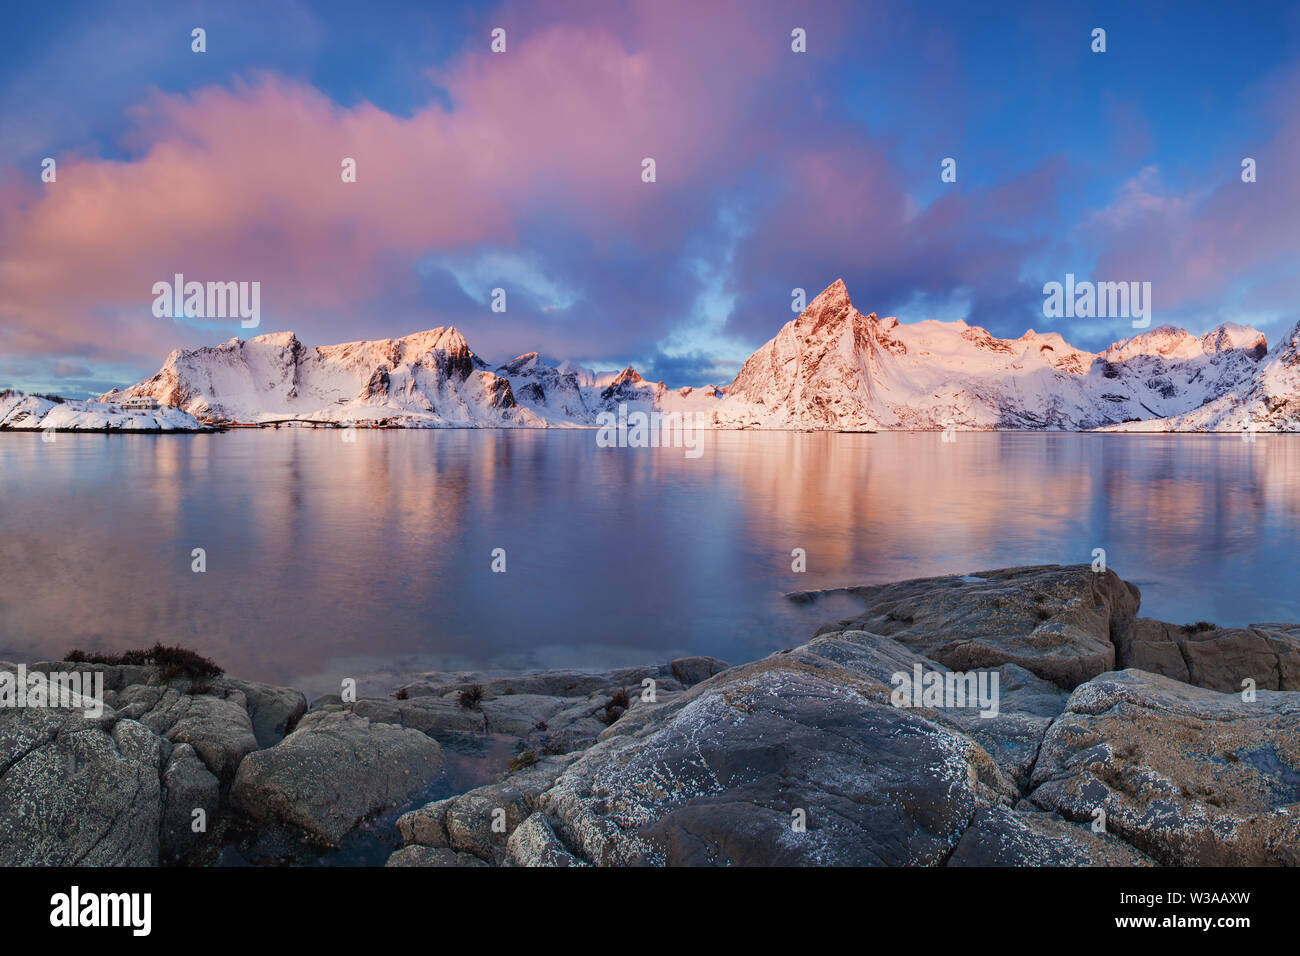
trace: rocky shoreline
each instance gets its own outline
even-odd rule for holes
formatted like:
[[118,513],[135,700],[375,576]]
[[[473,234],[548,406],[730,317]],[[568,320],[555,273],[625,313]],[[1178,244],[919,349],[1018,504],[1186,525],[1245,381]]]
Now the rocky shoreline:
[[[201,865],[221,862],[294,863],[366,836],[389,866],[780,865],[1293,865],[1300,863],[1300,624],[1264,623],[1240,629],[1139,619],[1139,591],[1113,573],[1080,566],[1044,566],[915,580],[847,590],[865,603],[863,614],[821,628],[809,642],[736,667],[706,656],[602,673],[544,672],[489,679],[472,673],[427,674],[387,697],[329,695],[310,702],[297,690],[230,678],[168,680],[156,666],[51,662],[28,665],[29,672],[92,672],[103,676],[103,713],[32,707],[0,707],[0,865]],[[972,702],[897,707],[899,674],[981,675],[999,690],[995,716]],[[818,591],[790,596],[815,603]]]

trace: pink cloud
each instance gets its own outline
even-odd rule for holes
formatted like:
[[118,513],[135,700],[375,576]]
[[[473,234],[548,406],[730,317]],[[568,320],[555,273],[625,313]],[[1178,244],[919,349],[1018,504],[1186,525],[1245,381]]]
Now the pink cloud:
[[[150,144],[134,162],[64,157],[55,183],[31,189],[5,217],[0,237],[0,312],[55,341],[108,335],[86,327],[92,309],[136,338],[123,348],[156,350],[157,324],[149,312],[152,284],[180,271],[197,280],[261,280],[266,308],[278,302],[299,311],[361,304],[393,275],[382,266],[389,254],[510,237],[510,216],[485,167],[464,160],[453,137],[445,135],[446,118],[432,112],[407,121],[367,105],[341,110],[310,88],[267,75],[231,90],[210,88],[190,97],[159,96],[137,110],[138,134]],[[358,183],[344,185],[339,173],[344,156],[358,160]]]
[[[411,264],[425,253],[452,254],[486,243],[510,246],[521,214],[559,214],[582,224],[600,238],[634,229],[641,242],[672,246],[698,211],[686,185],[727,174],[728,144],[759,72],[769,68],[789,40],[751,25],[743,5],[712,7],[683,32],[679,13],[646,4],[618,23],[514,29],[508,54],[470,51],[437,75],[451,99],[450,109],[435,101],[406,118],[365,103],[344,109],[310,86],[269,73],[183,95],[156,94],[133,109],[123,144],[136,155],[128,161],[60,155],[56,184],[0,185],[0,346],[10,351],[96,352],[102,357],[152,360],[181,340],[202,335],[151,316],[152,285],[182,271],[190,280],[261,281],[263,312],[302,328],[316,313],[356,310],[393,297],[417,303],[420,281]],[[643,156],[657,160],[659,182],[650,188],[639,179]],[[342,158],[357,160],[357,183],[340,181]]]

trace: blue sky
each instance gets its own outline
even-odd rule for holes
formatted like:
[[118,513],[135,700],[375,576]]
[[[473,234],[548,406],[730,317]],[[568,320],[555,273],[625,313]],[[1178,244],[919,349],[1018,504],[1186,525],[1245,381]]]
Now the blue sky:
[[[0,384],[83,395],[150,375],[170,351],[248,334],[232,324],[159,320],[150,313],[152,283],[182,269],[189,278],[262,282],[262,332],[292,329],[308,344],[383,337],[454,323],[490,362],[532,349],[608,369],[630,362],[672,386],[727,381],[743,358],[790,318],[791,288],[815,292],[842,276],[858,308],[911,320],[961,318],[1007,337],[1054,327],[1078,346],[1097,349],[1131,332],[1126,322],[1043,318],[1041,285],[1065,277],[1153,282],[1154,318],[1201,332],[1225,320],[1254,324],[1274,341],[1299,320],[1300,6],[1284,3],[1011,4],[781,3],[179,3],[11,5],[0,49]],[[361,153],[359,183],[338,183],[339,156]],[[656,157],[658,181],[640,182],[641,157]],[[494,287],[509,292],[505,315],[487,308]],[[808,53],[790,51],[791,28],[807,30]],[[507,52],[490,53],[489,32],[507,29]],[[957,183],[940,182],[942,158],[957,159]],[[1240,161],[1257,159],[1258,182],[1241,183]],[[190,51],[192,27],[207,29],[207,52]],[[57,182],[40,181],[42,158],[58,160]],[[1106,53],[1089,50],[1094,27],[1106,29]]]

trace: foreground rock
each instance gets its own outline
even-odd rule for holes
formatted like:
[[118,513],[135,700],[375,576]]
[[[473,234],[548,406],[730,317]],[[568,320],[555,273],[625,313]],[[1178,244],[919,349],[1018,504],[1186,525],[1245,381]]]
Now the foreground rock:
[[[1263,691],[1253,701],[1138,671],[1112,672],[1119,639],[1126,653],[1148,625],[1137,622],[1138,591],[1108,572],[1053,567],[1016,569],[853,590],[868,601],[867,613],[824,629],[809,643],[721,673],[668,699],[631,706],[588,750],[536,763],[496,784],[425,806],[398,821],[408,854],[425,845],[503,865],[733,865],[814,864],[1106,866],[1295,864],[1300,838],[1300,694]],[[1243,637],[1223,628],[1217,672],[1205,661],[1186,675],[1233,685],[1267,663],[1284,676],[1289,625],[1262,625]],[[967,701],[898,707],[890,692],[917,667],[946,679],[983,674],[998,681],[998,706],[984,711]],[[1256,631],[1265,631],[1277,654],[1263,656]]]
[[0,866],[38,865],[137,866],[158,864],[159,852],[161,741],[143,726],[107,711],[99,718],[85,718],[81,713],[32,708],[14,709],[0,709]]
[[659,690],[677,690],[696,684],[727,668],[727,663],[714,657],[698,656],[677,659],[667,664],[625,668],[602,672],[550,670],[489,678],[474,672],[432,673],[401,687],[410,697],[448,696],[476,686],[481,688],[487,698],[517,695],[537,695],[545,697],[572,698],[607,692],[613,688],[634,689],[639,692],[645,679],[654,680]]
[[1191,686],[1135,669],[1101,676],[1075,690],[1064,714],[1048,728],[1033,776],[1032,802],[1074,820],[1103,819],[1108,830],[1164,864],[1216,866],[1300,865],[1300,694],[1263,691],[1252,701]]
[[257,682],[222,678],[223,685],[242,695],[258,747],[273,747],[295,727],[306,711],[307,702],[301,691]]
[[965,671],[1013,663],[1067,690],[1115,666],[1114,635],[1126,628],[1135,616],[1141,596],[1137,588],[1119,579],[1112,571],[1093,572],[1088,565],[1013,568],[845,590],[868,603],[868,611],[850,620],[822,628],[820,634],[852,629],[887,636],[954,670]]
[[1248,680],[1255,688],[1275,690],[1300,690],[1300,635],[1292,624],[1259,624],[1246,628],[1218,628],[1211,624],[1177,625],[1139,617],[1116,635],[1119,667],[1139,669],[1198,686],[1226,692],[1241,691]]
[[[1009,805],[1020,795],[1012,778],[978,742],[954,728],[964,714],[942,719],[933,711],[896,709],[890,702],[889,674],[921,659],[891,640],[859,632],[821,637],[800,648],[723,672],[668,701],[636,707],[602,734],[602,741],[574,759],[534,766],[498,785],[432,804],[403,818],[398,825],[408,843],[449,847],[493,862],[530,865],[593,863],[599,865],[811,865],[940,864],[952,852],[978,807]],[[1039,705],[1064,696],[1036,687],[1022,699]],[[505,821],[505,831],[492,837],[488,822],[494,810]]]
[[1069,822],[1056,814],[989,807],[976,812],[949,861],[948,866],[1154,866],[1153,861],[1121,840],[1102,831],[1094,833],[1089,826]]
[[493,736],[512,743],[517,754],[561,754],[589,748],[613,721],[622,717],[647,694],[664,701],[727,667],[726,663],[711,657],[688,657],[665,664],[598,672],[547,671],[492,677],[472,672],[430,673],[400,686],[395,698],[364,698],[346,706],[336,694],[313,701],[311,712],[337,712],[346,710],[375,721],[416,729],[448,746],[463,742],[468,737]]
[[327,846],[335,846],[361,820],[381,810],[400,805],[422,790],[437,772],[443,760],[439,744],[418,731],[380,723],[348,713],[323,713],[305,716],[294,732],[274,746],[249,755],[241,762],[231,793],[231,805],[259,824],[275,823],[293,827]]
[[[336,697],[319,700],[309,714],[304,696],[296,690],[222,677],[197,683],[185,678],[167,679],[157,666],[54,662],[32,664],[27,672],[92,674],[103,680],[102,708],[91,699],[73,701],[81,708],[102,711],[92,719],[75,710],[40,707],[0,709],[0,864],[145,865],[211,863],[232,838],[249,858],[288,862],[315,855],[305,843],[335,848],[384,811],[407,809],[439,774],[444,760],[441,740],[457,749],[459,762],[483,765],[468,776],[493,777],[513,766],[545,765],[593,745],[611,723],[636,706],[647,689],[666,701],[727,665],[713,658],[685,658],[668,664],[603,672],[546,672],[488,679],[476,674],[427,675],[397,698],[363,698],[346,706]],[[451,815],[454,840],[488,856],[507,836],[478,825],[477,815],[462,809]],[[394,861],[402,865],[480,864],[475,854],[416,849]],[[524,849],[539,859],[545,855],[542,828]],[[13,674],[18,666],[0,663],[0,670]],[[460,699],[473,688],[472,702]]]
[[[190,745],[180,744],[174,748],[162,774],[162,815],[160,835],[160,856],[163,863],[177,863],[198,852],[205,843],[205,832],[209,823],[217,821],[220,811],[220,781],[207,768]],[[196,827],[196,821],[203,824],[202,829]]]
[[538,801],[555,831],[583,858],[599,865],[658,864],[683,865],[807,865],[936,864],[945,860],[977,807],[1011,800],[1017,791],[985,751],[971,739],[916,714],[891,707],[885,686],[817,655],[812,647],[729,672],[635,735],[609,738],[585,754]]
[[[1296,865],[1300,859],[1300,692],[1296,687],[1296,625],[1174,625],[1137,617],[1138,591],[1113,575],[1079,567],[1034,567],[852,589],[867,605],[862,615],[827,627],[805,644],[735,668],[709,657],[599,673],[553,671],[504,677],[469,673],[422,675],[390,697],[307,702],[295,690],[222,678],[195,684],[143,666],[36,664],[30,670],[90,670],[104,678],[103,711],[96,716],[44,708],[0,707],[0,864],[191,864],[215,862],[225,847],[254,861],[317,861],[335,848],[396,867],[648,865]],[[901,694],[917,678],[934,694]]]

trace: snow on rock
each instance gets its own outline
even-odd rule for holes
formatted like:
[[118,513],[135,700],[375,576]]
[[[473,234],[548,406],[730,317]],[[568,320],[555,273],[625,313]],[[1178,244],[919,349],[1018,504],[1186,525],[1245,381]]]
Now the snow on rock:
[[277,333],[189,351],[175,350],[155,376],[125,390],[107,393],[105,399],[149,395],[177,405],[196,416],[227,421],[254,422],[297,418],[321,421],[387,422],[412,427],[542,426],[547,423],[530,409],[518,406],[508,380],[489,371],[456,329],[448,326],[395,339],[351,343],[307,349],[292,333]]
[[188,431],[201,430],[202,426],[193,416],[177,408],[164,405],[153,409],[124,408],[114,402],[69,400],[61,402],[19,392],[0,393],[0,430],[20,430],[97,431],[112,430],[146,432]]
[[661,382],[648,382],[632,367],[601,373],[566,362],[552,363],[532,351],[490,370],[455,328],[439,328],[399,338],[307,348],[289,331],[171,354],[155,377],[103,399],[149,395],[201,418],[246,422],[299,419],[388,423],[410,427],[589,427],[624,405],[630,411],[698,413],[700,424],[726,428],[861,430],[958,428],[1088,430],[1102,428],[1224,428],[1244,418],[1293,429],[1300,386],[1280,352],[1267,356],[1264,336],[1252,328],[1227,323],[1199,337],[1167,325],[1150,329],[1095,354],[1072,347],[1059,333],[1030,330],[1015,339],[1002,339],[964,321],[907,323],[857,311],[842,280],[836,280],[747,360],[729,386],[669,389]]
[[620,403],[639,410],[702,410],[715,404],[721,392],[716,388],[669,390],[661,383],[647,383],[634,368],[604,375],[565,362],[555,367],[529,352],[491,371],[455,328],[440,328],[395,339],[356,342],[308,349],[291,333],[266,334],[246,341],[233,339],[219,346],[171,352],[160,372],[142,383],[102,396],[106,401],[148,395],[204,419],[250,423],[286,420],[381,422],[408,427],[586,427],[596,424],[600,412],[617,412]]
[[[1300,322],[1240,380],[1199,406],[1182,413],[1159,419],[1125,424],[1114,430],[1135,431],[1300,431]],[[1251,350],[1263,348],[1262,335],[1257,342],[1249,336],[1237,334],[1236,341],[1248,341]]]
[[1087,430],[1137,419],[1154,419],[1187,412],[1223,395],[1254,372],[1263,350],[1263,335],[1252,329],[1227,324],[1200,338],[1167,326],[1121,341],[1098,355],[1074,348],[1058,334],[1029,331],[1016,340],[1001,339],[965,322],[922,321],[911,325],[860,313],[851,303],[843,281],[837,280],[745,363],[715,412],[718,425],[737,427],[838,429],[1023,428]]
[[554,367],[544,363],[535,351],[520,356],[498,368],[495,373],[506,378],[510,385],[516,402],[536,413],[551,425],[588,425],[591,415],[583,394],[589,393],[595,384],[595,375],[588,370],[562,366]]
[[819,295],[773,339],[747,359],[717,410],[717,422],[723,426],[791,428],[837,426],[851,428],[896,427],[902,423],[889,405],[888,394],[897,383],[889,357],[907,349],[892,333],[899,327],[896,319],[878,320],[874,313],[865,317],[852,306],[843,282],[838,280]]

